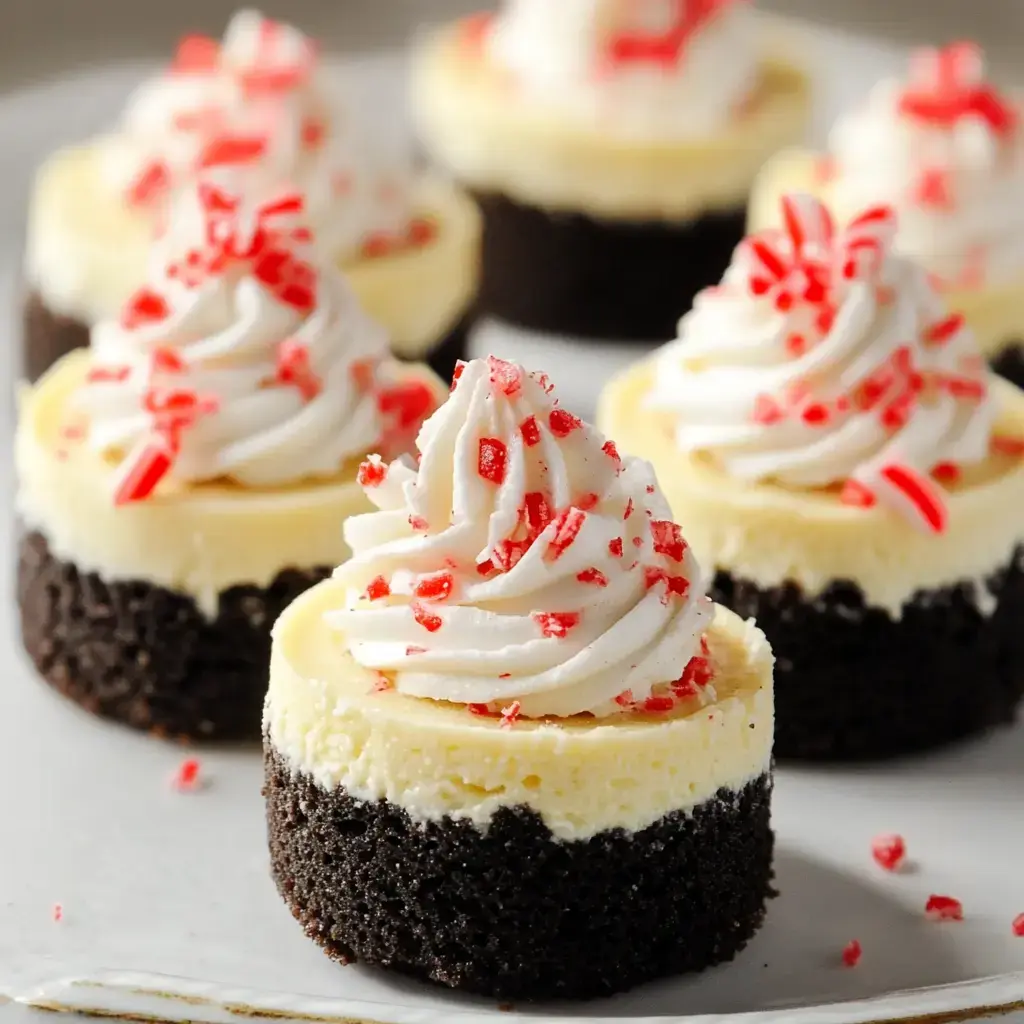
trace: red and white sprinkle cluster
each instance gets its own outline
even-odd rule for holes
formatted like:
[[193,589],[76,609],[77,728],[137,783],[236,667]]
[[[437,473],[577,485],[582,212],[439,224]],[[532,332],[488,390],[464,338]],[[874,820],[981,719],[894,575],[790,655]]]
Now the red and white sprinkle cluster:
[[[746,286],[752,295],[769,300],[780,313],[793,314],[793,322],[804,326],[788,334],[785,341],[788,357],[799,361],[828,337],[851,286],[874,287],[877,302],[883,306],[894,300],[881,274],[896,233],[896,215],[890,207],[879,206],[860,215],[839,232],[826,206],[809,195],[793,195],[782,198],[783,229],[751,236],[742,244],[746,259]],[[895,434],[908,426],[925,398],[941,393],[975,406],[988,396],[983,358],[976,354],[960,359],[961,371],[937,370],[920,365],[920,354],[959,343],[966,328],[962,314],[949,314],[925,327],[918,346],[912,339],[896,348],[882,364],[845,393],[822,395],[810,380],[789,385],[783,394],[759,394],[753,406],[753,420],[764,428],[797,423],[813,428],[827,429],[853,416],[875,417],[886,433]],[[952,483],[959,475],[959,467],[950,462],[937,462],[926,476],[909,465],[895,462],[878,469],[879,485],[896,490],[909,502],[928,529],[941,533],[947,517],[943,494],[934,482]],[[861,507],[875,506],[879,494],[859,480],[849,479],[840,494],[845,503]]]
[[[250,13],[239,14],[229,27],[223,46],[212,38],[192,34],[182,39],[167,73],[169,78],[206,78],[229,87],[210,90],[215,99],[178,112],[173,124],[174,132],[194,138],[195,162],[183,171],[191,175],[216,167],[247,165],[262,159],[270,150],[283,121],[290,117],[289,105],[296,93],[308,86],[317,68],[317,54],[313,43],[294,28]],[[163,157],[158,155],[143,165],[128,191],[128,201],[134,205],[149,207],[163,202],[179,183],[182,169],[174,167]],[[326,125],[317,116],[307,116],[298,127],[298,143],[306,150],[319,149],[326,142]],[[243,107],[248,116],[244,127],[239,125],[238,108]]]
[[[909,81],[898,97],[898,112],[915,125],[934,133],[952,134],[964,127],[971,131],[981,129],[990,145],[998,149],[1015,136],[1019,127],[1019,114],[1014,104],[985,79],[983,53],[975,43],[958,42],[940,49],[923,49],[915,53],[911,62]],[[943,161],[928,157],[923,163],[913,187],[912,199],[922,206],[947,211],[955,208],[957,200],[954,184],[956,168]],[[936,147],[922,147],[922,153],[935,153]]]
[[[664,606],[693,599],[684,566],[688,550],[678,525],[637,504],[638,499],[608,485],[624,472],[623,461],[613,442],[594,438],[590,427],[548,397],[553,389],[545,376],[528,374],[517,365],[490,356],[483,374],[473,376],[486,390],[486,402],[498,404],[485,422],[509,424],[513,436],[485,433],[475,439],[476,475],[484,489],[480,499],[487,506],[490,492],[496,501],[502,488],[514,488],[520,502],[513,526],[470,565],[448,556],[435,570],[415,573],[374,574],[361,594],[371,604],[396,598],[424,634],[423,643],[405,646],[406,658],[426,653],[430,635],[443,633],[447,626],[446,605],[459,602],[468,587],[512,574],[525,556],[542,545],[541,559],[550,566],[569,555],[592,515],[614,523],[622,531],[594,556],[599,563],[572,569],[581,596],[578,606],[534,610],[530,616],[538,639],[562,643],[585,623],[590,590],[607,589],[620,574],[634,574],[644,593],[656,589]],[[702,639],[700,653],[683,666],[681,675],[652,695],[619,694],[614,701],[625,709],[661,714],[706,690],[712,678],[710,651]],[[548,482],[547,462],[559,448],[565,463],[592,466],[587,480],[602,491],[579,490],[563,507],[557,506]],[[379,457],[371,457],[360,466],[359,481],[370,494],[389,483],[390,469]],[[500,716],[502,726],[511,727],[522,715],[519,700],[500,708],[478,703],[468,704],[471,714]],[[413,530],[438,536],[454,526],[449,521],[430,523],[415,511],[408,517]],[[457,366],[452,391],[462,388],[464,364]],[[531,400],[523,401],[528,386]]]

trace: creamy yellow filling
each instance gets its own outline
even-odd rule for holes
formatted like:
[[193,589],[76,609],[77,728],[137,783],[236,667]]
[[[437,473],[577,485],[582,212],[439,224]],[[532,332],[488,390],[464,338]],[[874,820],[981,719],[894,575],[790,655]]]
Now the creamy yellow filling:
[[[240,583],[267,586],[281,570],[292,567],[336,566],[349,556],[341,528],[345,517],[372,509],[355,479],[356,465],[345,466],[335,479],[263,491],[218,483],[187,486],[162,485],[150,499],[116,508],[111,498],[117,466],[66,433],[70,396],[82,383],[90,362],[85,350],[67,356],[35,385],[22,390],[15,445],[18,480],[17,507],[26,525],[43,533],[56,556],[108,579],[140,579],[191,595],[208,615],[216,613],[218,593]],[[408,370],[437,387],[439,402],[444,396],[440,381],[420,367]]]
[[749,109],[718,135],[706,140],[623,140],[573,122],[550,107],[523,98],[513,83],[480,53],[466,48],[462,27],[455,24],[429,39],[422,47],[414,68],[412,98],[419,133],[435,157],[461,180],[478,189],[499,191],[517,200],[552,209],[583,210],[593,215],[626,219],[689,219],[709,210],[743,206],[758,168],[774,151],[803,139],[810,110],[808,78],[796,67],[775,56],[763,61],[760,88]]
[[[790,149],[778,154],[764,166],[756,180],[751,194],[748,214],[750,232],[781,225],[780,198],[787,193],[804,192],[818,196],[832,207],[837,220],[842,222],[862,211],[843,209],[836,206],[832,189],[817,171],[820,155],[806,150]],[[944,294],[949,309],[963,313],[974,332],[982,352],[989,358],[995,357],[1008,341],[1024,340],[1024,271],[1013,280],[996,282],[979,288],[950,290]]]
[[[147,216],[128,207],[105,183],[102,176],[103,140],[87,145],[64,150],[53,155],[39,171],[30,203],[26,259],[29,282],[55,312],[91,323],[117,315],[125,299],[146,280],[152,226]],[[462,318],[475,295],[478,275],[479,213],[470,199],[446,183],[427,179],[418,183],[414,203],[418,215],[436,223],[437,234],[427,245],[387,255],[339,261],[365,308],[390,331],[395,352],[411,358],[426,352]]]
[[717,701],[700,709],[694,700],[665,715],[627,714],[614,719],[522,720],[505,729],[494,719],[472,715],[465,707],[376,690],[377,677],[354,663],[341,636],[326,625],[323,614],[345,603],[337,582],[327,580],[300,597],[282,616],[275,627],[265,724],[271,743],[290,763],[328,789],[339,788],[360,800],[384,799],[406,810],[416,820],[437,820],[445,816],[470,820],[483,828],[500,807],[528,806],[562,839],[582,839],[609,828],[641,829],[673,811],[687,811],[715,796],[721,788],[736,790],[769,769],[773,735],[773,656],[761,631],[720,608],[709,636]]
[[[860,586],[868,603],[898,617],[905,602],[919,589],[945,586],[964,580],[978,583],[1007,564],[1024,537],[1024,460],[995,454],[983,465],[966,469],[959,484],[948,493],[949,524],[941,537],[919,529],[908,519],[879,505],[867,510],[844,505],[834,491],[788,489],[778,485],[749,483],[731,478],[706,459],[681,452],[674,444],[672,418],[644,408],[656,369],[648,359],[611,381],[600,399],[598,422],[602,430],[617,441],[620,449],[650,459],[675,516],[705,571],[720,569],[768,588],[792,580],[812,598],[835,580],[851,580]],[[1002,412],[997,432],[1024,439],[1024,393],[1006,382],[994,381]],[[981,587],[978,602],[984,607],[987,593]]]

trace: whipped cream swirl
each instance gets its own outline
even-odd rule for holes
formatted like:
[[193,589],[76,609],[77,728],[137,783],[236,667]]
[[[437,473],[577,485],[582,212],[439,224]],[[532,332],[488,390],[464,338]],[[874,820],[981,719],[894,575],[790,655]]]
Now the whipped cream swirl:
[[728,126],[756,90],[759,73],[755,26],[743,0],[637,0],[508,0],[489,32],[488,50],[495,62],[511,71],[530,98],[547,105],[559,105],[575,118],[619,135],[635,137],[701,137]]
[[924,50],[914,56],[908,81],[884,80],[873,89],[865,105],[837,122],[829,139],[830,156],[824,169],[836,208],[851,212],[880,201],[894,207],[899,214],[898,250],[922,263],[944,287],[972,288],[999,282],[1020,273],[1024,263],[1024,98],[1019,93],[1001,93],[985,81],[982,54],[973,44],[956,44],[940,51]]
[[[176,225],[199,222],[205,226],[191,249],[182,249],[181,230],[167,234],[159,247],[151,282],[128,301],[120,320],[97,324],[92,337],[92,369],[75,399],[89,424],[87,444],[100,453],[124,457],[118,502],[142,500],[162,477],[184,483],[226,478],[248,486],[269,486],[336,474],[347,460],[359,459],[388,439],[393,423],[389,409],[405,412],[383,329],[364,315],[348,285],[334,267],[316,267],[310,233],[303,223],[301,198],[292,194],[252,211],[216,186],[203,184],[178,197]],[[410,439],[418,422],[401,424]]]
[[196,35],[183,40],[169,70],[142,85],[130,99],[117,132],[103,145],[104,170],[111,185],[134,205],[158,208],[176,188],[212,167],[235,166],[258,170],[271,184],[287,180],[303,190],[320,245],[332,258],[349,258],[364,246],[403,245],[411,224],[411,169],[404,160],[374,147],[348,113],[340,109],[319,65],[314,44],[293,28],[243,10],[230,22],[223,44]]
[[346,586],[347,608],[329,613],[359,665],[382,672],[401,693],[517,716],[611,715],[633,708],[668,711],[678,699],[707,695],[707,663],[701,637],[712,615],[698,567],[674,523],[648,462],[618,456],[613,444],[556,404],[545,379],[493,358],[465,364],[449,399],[424,425],[417,442],[422,455],[418,470],[406,461],[366,463],[362,474],[367,493],[380,510],[348,520],[344,534],[355,555],[334,573]]
[[676,442],[683,451],[708,453],[732,476],[751,481],[773,481],[798,488],[843,485],[843,499],[862,506],[884,500],[930,530],[942,531],[947,519],[941,482],[955,478],[961,467],[987,459],[996,411],[982,357],[961,316],[949,314],[922,270],[892,251],[897,219],[889,208],[874,208],[837,233],[827,210],[810,196],[783,199],[784,228],[749,238],[739,247],[721,286],[704,291],[681,322],[679,338],[661,351],[650,405],[673,414]]

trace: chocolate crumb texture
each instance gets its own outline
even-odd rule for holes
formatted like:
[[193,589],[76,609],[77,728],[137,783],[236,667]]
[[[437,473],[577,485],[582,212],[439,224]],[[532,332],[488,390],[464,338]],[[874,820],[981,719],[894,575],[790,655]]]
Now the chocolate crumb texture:
[[633,340],[644,343],[669,341],[676,333],[678,321],[699,291],[720,281],[746,229],[746,207],[704,214],[695,219],[680,223],[604,220],[573,212],[552,212],[518,202],[498,192],[474,192],[483,213],[482,274],[479,312],[527,329],[599,340]]
[[688,814],[675,812],[637,833],[611,829],[586,840],[562,841],[554,837],[537,814],[526,807],[500,808],[483,831],[467,820],[414,821],[403,808],[386,801],[362,802],[340,789],[329,791],[290,766],[265,738],[265,790],[272,869],[281,895],[310,938],[339,963],[359,962],[503,1001],[590,999],[615,994],[647,981],[732,960],[761,925],[771,891],[773,836],[769,825],[771,780],[764,774],[737,792],[723,790]]
[[[890,758],[934,748],[1013,722],[1024,688],[1024,551],[1021,547],[1005,567],[986,581],[981,599],[972,581],[916,592],[897,621],[885,610],[868,606],[862,591],[852,582],[836,581],[811,601],[794,582],[767,589],[719,570],[710,591],[712,598],[745,617],[754,616],[775,651],[776,732],[774,753],[778,759],[847,760]],[[978,603],[993,602],[991,614],[984,614]]]
[[192,597],[139,579],[109,581],[56,557],[41,532],[25,532],[20,539],[17,590],[22,638],[26,650],[44,680],[88,711],[152,733],[178,739],[259,740],[269,661],[271,626],[283,609],[304,591],[330,575],[330,567],[283,569],[266,588],[243,584],[221,592],[216,616],[207,618]]
[[991,362],[992,369],[998,374],[1024,390],[1024,342],[1017,340],[1012,340],[1005,344]]
[[30,382],[34,382],[62,357],[75,349],[89,346],[91,328],[84,321],[59,314],[50,309],[38,291],[31,291],[26,298],[23,313],[22,351],[20,372],[22,377]]

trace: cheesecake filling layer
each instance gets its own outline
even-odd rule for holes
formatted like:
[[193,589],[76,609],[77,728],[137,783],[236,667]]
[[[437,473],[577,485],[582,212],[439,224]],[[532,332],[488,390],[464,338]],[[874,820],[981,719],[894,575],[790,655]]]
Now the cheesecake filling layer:
[[505,728],[499,719],[473,715],[463,706],[418,698],[379,688],[380,676],[355,664],[342,636],[328,627],[324,617],[344,599],[339,584],[333,580],[309,590],[277,621],[264,723],[269,741],[295,771],[308,775],[323,789],[337,789],[360,801],[388,800],[416,821],[465,820],[484,830],[501,808],[525,807],[535,812],[558,839],[578,841],[615,827],[637,832],[670,813],[690,811],[722,790],[738,791],[770,769],[773,724],[772,654],[761,632],[721,608],[707,636],[714,670],[716,700],[703,708],[686,701],[669,715],[638,712],[599,721],[587,716],[556,720],[521,720]]
[[[953,280],[937,279],[947,307],[964,314],[982,352],[991,361],[1009,344],[1019,342],[1024,338],[1024,266],[1008,266],[1001,276]],[[831,208],[838,219],[845,220],[856,213],[855,196],[836,187],[835,180],[822,171],[824,156],[808,150],[788,149],[776,155],[763,166],[753,186],[748,212],[748,230],[752,233],[782,227],[781,199],[785,194],[804,193],[815,195]],[[917,244],[907,243],[897,234],[896,245],[904,248],[908,255],[923,262],[926,267],[934,267],[934,256]]]
[[601,126],[578,121],[558,107],[525,94],[481,48],[475,22],[463,22],[442,31],[423,45],[414,72],[413,104],[420,134],[438,161],[475,190],[499,192],[519,202],[551,210],[578,210],[596,218],[677,221],[696,218],[706,211],[742,207],[760,165],[775,151],[803,137],[809,106],[807,77],[785,61],[769,57],[759,63],[752,92],[744,108],[719,130],[703,138],[643,137],[625,139]]
[[997,448],[983,462],[965,469],[945,495],[948,517],[942,537],[921,530],[887,507],[859,508],[841,503],[838,490],[798,488],[738,479],[698,453],[679,452],[675,444],[675,417],[651,410],[647,401],[658,377],[654,361],[648,359],[614,380],[602,395],[597,420],[603,429],[619,438],[624,451],[643,451],[655,466],[673,513],[685,523],[687,536],[701,562],[767,589],[793,582],[810,601],[836,581],[850,581],[859,587],[867,604],[898,618],[916,593],[964,582],[983,590],[987,578],[1006,567],[1024,536],[1019,510],[1024,499],[1024,471],[1018,445],[1024,435],[1024,395],[1012,385],[994,380],[990,385],[998,411],[993,434],[1007,443],[1005,454]]
[[[130,206],[104,181],[103,166],[113,142],[107,137],[89,145],[64,150],[51,157],[39,172],[30,205],[25,269],[28,286],[39,295],[49,312],[93,324],[117,315],[126,299],[145,282],[152,244],[152,215]],[[411,199],[417,220],[429,226],[432,237],[421,245],[391,248],[374,255],[344,254],[335,257],[367,312],[388,329],[393,349],[408,358],[426,351],[462,318],[476,291],[479,218],[472,201],[441,181],[422,179],[414,185]]]
[[356,463],[343,468],[333,480],[263,490],[234,486],[220,482],[167,488],[143,502],[117,508],[110,498],[119,466],[81,443],[69,414],[72,395],[81,387],[91,364],[89,354],[85,350],[68,355],[34,387],[22,390],[15,448],[18,478],[17,511],[25,526],[42,534],[54,556],[86,573],[94,572],[106,580],[141,580],[191,596],[208,616],[216,615],[219,594],[240,583],[265,588],[284,569],[339,564],[349,554],[339,524],[346,516],[367,510],[369,505],[356,481]]

